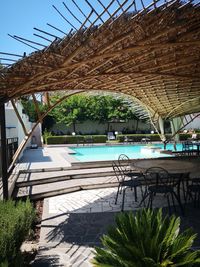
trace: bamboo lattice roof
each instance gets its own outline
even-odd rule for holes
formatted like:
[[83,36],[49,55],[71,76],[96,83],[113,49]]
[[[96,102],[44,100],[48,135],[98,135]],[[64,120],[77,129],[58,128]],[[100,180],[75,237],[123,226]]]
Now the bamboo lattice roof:
[[29,94],[39,92],[48,92],[60,90],[102,90],[127,94],[137,99],[145,106],[165,119],[191,113],[200,112],[200,8],[198,4],[183,4],[178,1],[174,1],[157,8],[154,1],[153,8],[146,8],[136,13],[127,13],[124,9],[120,16],[108,20],[100,26],[83,27],[77,32],[60,40],[55,40],[49,47],[33,53],[7,68],[3,68],[0,73],[0,101],[3,101]]

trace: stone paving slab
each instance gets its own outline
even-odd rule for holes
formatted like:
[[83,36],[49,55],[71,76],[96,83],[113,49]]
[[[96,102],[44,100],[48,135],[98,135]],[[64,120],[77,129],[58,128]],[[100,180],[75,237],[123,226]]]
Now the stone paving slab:
[[[82,191],[49,198],[44,200],[44,206],[40,242],[39,247],[40,247],[38,256],[33,266],[78,266],[87,267],[92,266],[90,262],[93,256],[93,247],[100,244],[100,237],[107,232],[107,229],[110,224],[114,224],[114,219],[117,213],[121,212],[121,206],[122,196],[120,193],[117,204],[115,204],[115,199],[117,188],[108,188],[104,189],[86,190]],[[135,210],[139,209],[138,204],[133,201],[133,191],[128,189],[127,189],[125,201],[125,210]],[[165,205],[158,196],[157,206]],[[138,189],[138,196],[141,200],[141,195]],[[57,263],[51,261],[57,259]],[[44,261],[46,265],[42,262]]]
[[[106,189],[99,189],[76,192],[72,193],[45,199],[43,212],[41,234],[39,246],[39,252],[33,265],[35,267],[49,267],[53,266],[76,267],[91,267],[91,260],[93,257],[94,246],[100,246],[100,237],[106,233],[109,225],[114,224],[115,216],[120,212],[121,208],[122,195],[119,195],[117,204],[115,204],[115,199],[117,188],[108,188]],[[182,230],[191,226],[195,232],[199,233],[199,237],[194,245],[200,246],[200,229],[199,225],[200,219],[200,214],[199,210],[194,208],[190,203],[186,209],[186,216],[181,218],[182,223],[181,226]],[[134,202],[133,191],[127,188],[125,200],[125,210],[132,210],[134,211],[139,209],[138,203]],[[164,207],[164,212],[168,213],[166,198],[159,196],[155,196],[154,207]],[[138,192],[138,200],[141,201],[141,194],[139,189]],[[177,215],[180,216],[179,210],[177,206]]]

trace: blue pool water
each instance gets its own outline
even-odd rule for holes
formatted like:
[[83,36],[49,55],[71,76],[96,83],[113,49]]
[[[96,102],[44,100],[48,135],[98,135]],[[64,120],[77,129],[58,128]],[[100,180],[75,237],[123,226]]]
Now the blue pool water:
[[[162,152],[162,154],[155,150],[147,149],[151,146],[149,145],[126,145],[112,146],[109,145],[105,146],[101,146],[79,147],[73,147],[72,150],[77,154],[73,154],[74,157],[78,160],[83,162],[88,161],[96,161],[113,160],[117,160],[120,154],[125,154],[130,158],[134,159],[145,158],[171,157],[174,155],[164,154]],[[163,144],[152,144],[153,147],[164,149],[164,148]],[[167,144],[166,150],[174,150],[173,144]],[[182,144],[177,144],[177,150],[182,150]]]

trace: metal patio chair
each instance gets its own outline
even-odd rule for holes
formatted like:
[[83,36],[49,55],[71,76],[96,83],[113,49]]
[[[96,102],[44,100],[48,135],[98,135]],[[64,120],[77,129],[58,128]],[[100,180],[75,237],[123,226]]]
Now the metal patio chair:
[[87,136],[85,137],[84,138],[84,143],[89,145],[93,145],[94,141],[92,136]]
[[200,206],[200,178],[191,178],[188,182],[187,186],[186,201],[187,204],[188,199],[192,199],[193,203],[194,203],[194,207]]
[[186,141],[182,143],[182,152],[186,155],[190,156],[194,155],[196,151],[194,149],[194,144],[190,141]]
[[168,173],[168,171],[160,167],[152,167],[148,169],[147,169],[144,175],[145,179],[145,193],[140,205],[148,198],[148,202],[147,207],[153,208],[152,207],[152,205],[155,198],[157,194],[160,194],[166,197],[168,205],[169,213],[171,213],[171,209],[170,198],[171,197],[172,202],[174,210],[176,211],[175,202],[175,198],[180,208],[182,214],[184,215],[184,210],[181,202],[180,197],[177,193],[177,186],[179,186],[180,181],[176,179]]
[[[139,171],[135,168],[133,163],[128,156],[124,154],[120,154],[118,158],[118,162],[122,172],[123,172],[123,175],[135,181],[139,179],[140,181],[142,176],[143,178],[143,175],[141,171]],[[137,190],[135,190],[135,200],[137,203]]]
[[[122,206],[121,211],[125,210],[124,209],[124,204],[126,189],[129,188],[134,189],[135,201],[137,198],[137,187],[141,187],[141,193],[142,191],[141,182],[136,179],[132,179],[128,177],[128,180],[126,179],[127,177],[122,170],[119,165],[116,164],[116,162],[113,162],[112,165],[114,172],[119,184],[118,185],[117,193],[116,196],[115,200],[115,204],[117,204],[118,197],[119,193],[121,193],[123,190],[122,202]],[[143,196],[143,193],[142,194]]]

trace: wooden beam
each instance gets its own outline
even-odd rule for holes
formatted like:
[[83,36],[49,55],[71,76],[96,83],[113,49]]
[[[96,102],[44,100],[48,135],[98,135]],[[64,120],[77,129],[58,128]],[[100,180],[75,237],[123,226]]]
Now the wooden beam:
[[33,128],[29,131],[27,136],[22,140],[22,142],[15,153],[13,157],[13,160],[9,168],[10,171],[13,167],[18,158],[25,147],[28,141],[32,135],[34,131],[38,125],[41,121],[42,120],[46,117],[51,110],[58,105],[67,98],[73,95],[78,94],[83,92],[85,91],[81,90],[73,92],[64,96],[58,100],[58,101],[48,108],[48,110],[42,114],[41,115],[40,120],[39,118],[35,124],[34,124]]
[[22,119],[15,104],[14,98],[13,100],[12,98],[11,102],[17,117],[21,125],[25,135],[29,134],[28,133],[28,132]]
[[182,130],[190,123],[196,118],[200,116],[200,113],[195,114],[191,119],[190,117],[190,120],[183,125],[179,127],[180,128],[176,131],[175,132],[166,142],[167,143],[174,138],[174,136],[180,132]]
[[[194,41],[190,42],[190,41],[175,43],[156,44],[138,45],[131,47],[115,52],[105,53],[100,55],[96,55],[89,58],[85,60],[83,60],[77,63],[72,63],[65,66],[61,67],[58,69],[50,71],[46,74],[46,73],[41,75],[33,76],[31,81],[24,83],[23,88],[27,86],[31,85],[33,79],[34,83],[44,78],[47,78],[52,75],[56,74],[72,67],[79,67],[80,65],[90,63],[99,59],[104,60],[102,59],[109,58],[119,56],[122,54],[130,53],[141,50],[141,54],[144,50],[152,48],[163,48],[172,47],[170,48],[176,47],[183,46],[181,45],[189,46],[193,45],[194,46],[200,46],[200,40],[198,41]],[[70,63],[68,62],[74,57],[75,53],[77,53],[80,51],[75,51],[66,62]]]
[[42,123],[41,115],[39,107],[38,102],[35,96],[35,94],[32,94],[33,101],[37,115],[40,122]]

